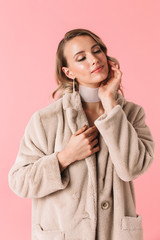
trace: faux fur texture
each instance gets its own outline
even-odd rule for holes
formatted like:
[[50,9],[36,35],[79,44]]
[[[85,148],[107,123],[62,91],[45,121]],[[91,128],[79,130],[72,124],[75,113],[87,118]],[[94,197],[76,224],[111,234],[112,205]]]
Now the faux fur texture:
[[11,169],[8,175],[9,186],[15,194],[23,198],[32,198],[32,240],[143,240],[142,216],[136,213],[136,206],[133,180],[145,173],[150,166],[154,158],[154,148],[155,144],[151,132],[145,122],[145,115],[143,107],[132,102],[127,101],[122,95],[118,93],[117,98],[117,105],[112,109],[108,115],[104,114],[97,118],[94,122],[100,133],[99,138],[100,151],[86,158],[71,164],[61,173],[57,157],[57,153],[65,147],[69,140],[72,134],[85,124],[89,125],[86,115],[82,107],[80,94],[77,91],[75,94],[67,93],[61,98],[48,106],[37,111],[32,115],[25,129],[24,135],[21,140],[19,149],[16,160]]

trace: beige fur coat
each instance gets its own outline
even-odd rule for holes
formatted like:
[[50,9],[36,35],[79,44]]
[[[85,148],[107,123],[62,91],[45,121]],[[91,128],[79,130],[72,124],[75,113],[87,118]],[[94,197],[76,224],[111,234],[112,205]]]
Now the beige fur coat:
[[136,205],[133,180],[148,170],[154,158],[154,143],[152,135],[149,128],[145,122],[145,115],[144,110],[140,105],[127,101],[119,92],[117,96],[117,105],[110,111],[108,115],[105,113],[96,119],[94,123],[100,132],[99,139],[100,151],[86,158],[71,164],[61,173],[57,157],[57,153],[65,147],[69,140],[72,134],[85,124],[89,125],[86,115],[82,107],[80,94],[76,91],[75,95],[71,93],[67,93],[62,97],[48,106],[37,111],[32,115],[25,129],[24,135],[21,140],[19,149],[16,160],[11,169],[8,176],[9,185],[15,194],[23,198],[32,198],[32,240],[143,240],[143,226],[142,216],[136,213]]

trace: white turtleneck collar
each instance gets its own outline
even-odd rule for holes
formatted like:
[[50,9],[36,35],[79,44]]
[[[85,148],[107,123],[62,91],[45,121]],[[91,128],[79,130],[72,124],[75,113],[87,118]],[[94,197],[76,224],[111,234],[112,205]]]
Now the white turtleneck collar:
[[98,95],[98,91],[99,87],[97,88],[92,88],[84,86],[80,84],[79,85],[79,93],[81,97],[82,101],[87,102],[99,102],[100,100],[100,99]]

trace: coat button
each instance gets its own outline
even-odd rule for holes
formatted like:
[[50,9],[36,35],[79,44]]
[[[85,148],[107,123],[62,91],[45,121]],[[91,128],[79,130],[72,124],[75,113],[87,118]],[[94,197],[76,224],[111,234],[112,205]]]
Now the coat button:
[[86,212],[85,212],[82,214],[82,218],[89,218],[89,214]]
[[101,204],[102,209],[108,209],[109,207],[109,202],[107,201],[103,201]]

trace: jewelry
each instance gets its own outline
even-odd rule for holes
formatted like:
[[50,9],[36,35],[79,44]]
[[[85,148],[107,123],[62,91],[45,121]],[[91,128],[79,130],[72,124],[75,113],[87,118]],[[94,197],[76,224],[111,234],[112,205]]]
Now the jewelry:
[[75,77],[73,80],[73,92],[75,95]]

